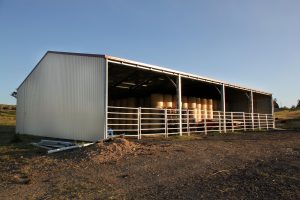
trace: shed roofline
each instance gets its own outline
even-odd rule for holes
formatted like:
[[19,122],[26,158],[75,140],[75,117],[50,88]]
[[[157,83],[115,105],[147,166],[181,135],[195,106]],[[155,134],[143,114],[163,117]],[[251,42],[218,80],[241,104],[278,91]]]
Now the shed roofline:
[[241,86],[239,85],[227,83],[227,82],[201,76],[192,74],[170,69],[168,68],[158,66],[144,63],[130,60],[116,57],[107,55],[105,55],[105,58],[109,61],[116,62],[122,64],[126,64],[130,66],[137,67],[148,68],[146,69],[158,71],[165,73],[177,75],[181,75],[183,77],[211,83],[219,85],[223,85],[223,84],[227,87],[239,89],[247,91],[252,91],[256,93],[267,95],[272,95],[272,93],[270,93],[255,89]]
[[29,77],[48,53],[59,54],[71,55],[82,56],[97,57],[101,57],[107,59],[108,61],[115,62],[128,65],[135,67],[144,68],[170,74],[170,73],[176,75],[180,75],[183,77],[211,83],[219,85],[223,85],[223,84],[227,87],[239,89],[247,91],[252,91],[256,93],[267,95],[272,95],[272,93],[270,93],[246,87],[241,86],[234,84],[232,84],[222,81],[201,76],[183,72],[163,67],[158,66],[130,60],[103,54],[95,54],[83,53],[71,52],[51,51],[47,51],[45,54],[23,81],[22,80],[21,84],[18,86],[17,91]]

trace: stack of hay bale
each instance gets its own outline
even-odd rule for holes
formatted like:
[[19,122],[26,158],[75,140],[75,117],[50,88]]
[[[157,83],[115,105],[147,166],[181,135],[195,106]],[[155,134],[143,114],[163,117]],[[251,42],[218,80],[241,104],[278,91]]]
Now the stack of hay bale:
[[[112,100],[109,105],[119,107],[130,107],[134,108],[138,107],[151,108],[166,109],[164,108],[173,109],[177,108],[177,95],[164,94],[154,93],[148,97],[144,98],[134,98],[134,97]],[[219,109],[219,102],[215,100],[203,98],[182,96],[181,105],[183,110],[188,110],[189,115],[189,119],[197,123],[202,121],[204,119],[213,119],[213,111]],[[159,113],[157,114],[146,114],[142,115],[142,118],[162,118],[163,111],[157,110],[150,110],[150,109],[144,112],[151,113]],[[113,117],[116,118],[130,118],[134,119],[139,116],[136,114],[114,114]],[[119,124],[135,124],[137,120],[128,120],[120,119],[115,121],[112,123]],[[138,129],[137,125],[120,125],[112,128],[119,129]],[[131,109],[114,109],[114,112],[127,113],[132,113],[135,111]],[[145,123],[163,123],[163,120],[146,120],[146,119],[142,121]],[[142,129],[143,128],[159,128],[163,125],[143,125]],[[168,110],[168,113],[174,114],[178,112],[175,110]],[[169,115],[170,118],[178,118],[178,115]],[[185,114],[183,121],[187,119]]]

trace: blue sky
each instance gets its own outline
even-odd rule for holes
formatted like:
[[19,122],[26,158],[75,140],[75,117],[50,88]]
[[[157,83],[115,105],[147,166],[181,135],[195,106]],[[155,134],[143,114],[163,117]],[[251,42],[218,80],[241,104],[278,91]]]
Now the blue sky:
[[300,99],[300,0],[251,0],[247,1],[233,0],[185,0],[153,0],[149,1],[143,0],[130,1],[122,0],[93,1],[73,0],[0,0],[0,103],[15,104],[15,100],[9,95],[24,79],[47,50],[68,51],[105,54],[121,57],[192,73],[271,92],[278,99],[281,106],[290,106]]

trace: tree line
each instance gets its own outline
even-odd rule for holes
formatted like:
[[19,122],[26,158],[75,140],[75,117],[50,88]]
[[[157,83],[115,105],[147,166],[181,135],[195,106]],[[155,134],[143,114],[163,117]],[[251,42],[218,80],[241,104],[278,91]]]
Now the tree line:
[[293,110],[298,109],[300,109],[300,99],[297,100],[297,104],[295,105],[293,105],[289,108],[285,106],[281,107],[280,107],[276,98],[274,98],[273,103],[275,111],[276,110],[283,109],[281,110],[289,109]]

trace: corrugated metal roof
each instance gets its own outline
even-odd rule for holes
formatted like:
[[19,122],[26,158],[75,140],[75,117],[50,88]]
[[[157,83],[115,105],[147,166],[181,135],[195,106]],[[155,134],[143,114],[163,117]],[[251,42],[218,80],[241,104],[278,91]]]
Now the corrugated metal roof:
[[[218,85],[222,85],[223,84],[227,87],[239,89],[247,91],[251,91],[262,94],[268,95],[272,95],[272,93],[265,92],[260,90],[250,88],[234,84],[228,83],[227,82],[201,76],[170,69],[168,68],[144,63],[130,60],[116,57],[108,55],[102,54],[96,54],[82,53],[70,52],[50,51],[48,51],[45,55],[49,53],[61,54],[74,55],[81,56],[102,57],[106,58],[108,61],[123,64],[129,65],[129,66],[142,68],[154,71],[157,71],[170,74],[179,75],[186,78],[195,79],[201,81],[213,83]],[[20,87],[30,74],[26,77],[26,78],[20,85],[18,88]]]

